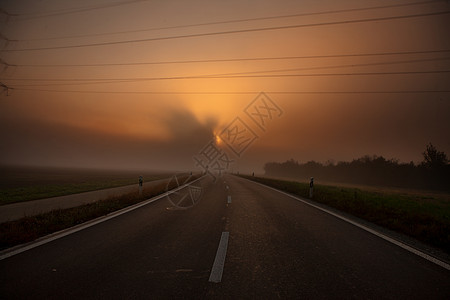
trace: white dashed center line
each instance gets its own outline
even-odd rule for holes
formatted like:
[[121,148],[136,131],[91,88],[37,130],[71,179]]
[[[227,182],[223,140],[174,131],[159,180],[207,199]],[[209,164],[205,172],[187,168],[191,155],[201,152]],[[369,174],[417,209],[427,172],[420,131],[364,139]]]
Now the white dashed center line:
[[222,276],[225,260],[227,249],[228,244],[229,232],[222,232],[221,240],[220,240],[218,248],[216,255],[211,272],[209,279],[209,283],[210,282],[218,283],[221,282]]

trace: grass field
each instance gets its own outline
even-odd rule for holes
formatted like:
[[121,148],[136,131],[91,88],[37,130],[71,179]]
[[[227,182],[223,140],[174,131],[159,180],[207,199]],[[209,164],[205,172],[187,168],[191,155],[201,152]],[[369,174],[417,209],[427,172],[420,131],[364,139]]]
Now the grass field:
[[[0,250],[6,249],[14,246],[32,241],[40,237],[68,228],[105,215],[150,198],[165,192],[169,189],[176,187],[174,181],[168,188],[167,183],[164,182],[150,189],[145,189],[142,196],[136,192],[116,197],[111,197],[107,199],[73,208],[56,210],[35,216],[26,217],[18,220],[2,223],[0,227]],[[177,178],[182,182],[189,178],[186,176]],[[190,178],[190,182],[201,176],[195,175]]]
[[75,169],[49,168],[13,167],[0,167],[0,205],[66,195],[121,186],[138,183],[138,177],[142,175],[145,181],[149,181],[167,177],[171,175],[160,172],[145,172],[142,174],[138,172],[128,171],[97,170]]
[[[417,195],[392,192],[368,191],[357,188],[314,184],[313,200],[335,208],[389,229],[408,235],[423,242],[440,248],[450,254],[450,201],[445,197],[436,197],[421,194]],[[244,177],[305,198],[309,197],[309,184],[292,181],[248,176]]]

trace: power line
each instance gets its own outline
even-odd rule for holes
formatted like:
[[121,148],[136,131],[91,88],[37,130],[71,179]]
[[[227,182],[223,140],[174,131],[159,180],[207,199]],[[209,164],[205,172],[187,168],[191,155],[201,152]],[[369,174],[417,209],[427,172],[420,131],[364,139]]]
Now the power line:
[[0,88],[4,90],[2,91],[6,91],[6,95],[9,96],[10,94],[10,90],[12,90],[12,88],[6,85],[1,82],[0,83]]
[[47,81],[62,82],[71,82],[75,81],[84,82],[94,81],[98,82],[102,81],[119,82],[123,81],[128,82],[169,80],[205,79],[222,79],[245,78],[271,78],[294,77],[317,77],[340,76],[358,76],[403,75],[435,74],[443,74],[450,73],[450,70],[432,70],[428,71],[407,71],[385,72],[365,72],[343,73],[314,73],[292,74],[274,74],[252,75],[210,75],[188,76],[162,77],[119,78],[108,78],[104,79],[96,78],[74,78],[70,79],[58,78],[47,79],[41,78],[28,78],[16,79],[12,78],[8,79],[4,78],[0,78],[0,80],[25,81],[34,81],[43,82]]
[[436,50],[414,51],[392,52],[370,53],[348,54],[324,55],[298,56],[265,57],[257,58],[242,58],[220,59],[189,60],[162,61],[148,62],[113,63],[82,64],[8,64],[8,66],[21,67],[92,67],[115,66],[124,66],[147,65],[179,64],[204,63],[230,62],[247,61],[256,61],[279,60],[306,59],[334,58],[355,57],[380,56],[401,55],[424,54],[445,53],[450,52],[450,49]]
[[[351,64],[341,65],[327,66],[305,67],[301,68],[279,69],[254,71],[238,72],[217,74],[203,75],[196,76],[198,77],[210,78],[212,75],[213,77],[224,76],[225,79],[233,75],[246,75],[250,74],[273,73],[299,71],[312,70],[333,69],[337,68],[358,67],[370,66],[399,64],[419,62],[425,62],[445,60],[450,60],[450,57],[443,57],[441,58],[423,59],[383,62],[366,63],[358,64]],[[21,84],[15,86],[59,86],[63,85],[65,86],[70,85],[103,84],[129,82],[141,81],[134,79],[99,79],[94,81],[94,79],[88,79],[84,80],[80,79],[76,79],[75,81],[84,81],[81,83],[62,83],[42,84]],[[40,79],[43,81],[52,81],[54,80],[48,79]],[[22,80],[17,78],[11,80]],[[71,81],[68,78],[67,81]]]
[[[144,91],[93,91],[71,90],[62,90],[40,89],[33,89],[21,88],[15,90],[22,91],[44,92],[79,93],[106,94],[143,94],[166,95],[237,95],[258,94],[262,91],[236,91],[232,92],[228,91],[214,91],[210,92],[204,91],[198,91],[190,92],[186,91],[180,92],[166,92]],[[399,90],[397,91],[264,91],[268,94],[413,94],[446,93],[450,93],[450,90]]]
[[[8,13],[4,10],[5,15],[21,18],[20,21],[42,18],[47,17],[57,16],[70,14],[90,11],[95,10],[120,6],[125,5],[132,4],[140,2],[149,1],[147,0],[130,0],[126,1],[121,1],[113,3],[105,4],[93,5],[79,8],[67,9],[57,10],[48,12],[40,13]],[[25,16],[25,19],[20,17]]]
[[281,19],[310,16],[329,14],[333,14],[364,11],[381,9],[394,8],[427,4],[434,4],[439,2],[443,2],[446,0],[437,0],[435,1],[423,1],[411,3],[398,4],[360,8],[355,8],[336,10],[331,10],[319,12],[303,13],[285,15],[251,18],[239,19],[223,21],[208,22],[189,24],[161,27],[157,27],[135,30],[119,31],[102,33],[78,35],[58,37],[15,40],[16,41],[36,41],[53,40],[75,38],[92,37],[96,37],[109,35],[124,34],[153,31],[183,28],[206,26],[237,23],[256,21],[259,21]]
[[334,73],[300,74],[283,74],[261,75],[243,75],[221,76],[215,76],[203,77],[206,78],[215,78],[219,79],[232,78],[270,78],[275,77],[273,78],[280,77],[316,77],[339,76],[356,76],[387,75],[405,75],[428,74],[433,74],[450,73],[450,70],[436,70],[432,71],[413,71],[391,72],[372,72],[350,73]]
[[53,83],[27,84],[23,84],[13,85],[16,87],[22,87],[51,86],[73,86],[88,85],[107,84],[128,83],[136,82],[136,80],[100,80],[98,81],[94,81],[78,82],[58,83]]
[[0,50],[4,52],[18,52],[29,51],[52,50],[66,49],[91,47],[126,44],[131,43],[137,43],[186,38],[202,37],[223,35],[245,33],[267,31],[281,30],[299,28],[322,26],[363,23],[368,22],[372,22],[422,17],[444,15],[450,13],[450,11],[444,11],[442,12],[438,12],[426,13],[407,15],[384,17],[361,19],[316,23],[303,24],[280,26],[256,28],[225,31],[223,31],[202,33],[170,36],[162,37],[129,40],[95,43],[72,45],[29,48],[15,49],[4,49]]
[[0,14],[3,14],[7,16],[8,17],[13,17],[18,16],[18,14],[10,13],[5,10],[1,8],[0,9]]
[[[218,76],[223,76],[242,75],[248,74],[271,73],[287,72],[296,71],[316,70],[331,69],[341,68],[354,67],[361,67],[372,66],[385,65],[402,64],[406,63],[425,62],[435,61],[446,60],[450,59],[450,57],[444,57],[442,58],[425,59],[409,60],[398,61],[382,62],[367,63],[353,64],[339,65],[327,66],[305,67],[300,68],[280,69],[268,70],[258,71],[254,71],[238,72],[223,74],[218,74]],[[373,73],[376,74],[378,73]]]

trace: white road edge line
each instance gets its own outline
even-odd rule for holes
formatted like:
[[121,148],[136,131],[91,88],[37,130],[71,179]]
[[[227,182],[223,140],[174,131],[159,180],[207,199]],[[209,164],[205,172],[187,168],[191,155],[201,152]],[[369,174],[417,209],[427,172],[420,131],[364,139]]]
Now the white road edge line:
[[404,249],[425,259],[450,271],[450,265],[440,260],[421,251],[401,242],[372,229],[338,214],[331,211],[308,202],[302,199],[288,193],[282,191],[260,183],[247,179],[246,180],[273,190],[288,196],[296,200],[315,208],[334,216],[338,218],[362,229],[378,237],[383,239]]
[[211,272],[209,279],[209,282],[217,283],[221,282],[224,266],[226,255],[228,245],[229,233],[230,232],[222,232],[222,234],[217,251]]
[[195,180],[170,191],[166,192],[154,197],[144,201],[109,214],[76,226],[56,232],[38,239],[32,242],[25,244],[19,245],[9,249],[4,250],[0,252],[0,261],[13,256],[32,249],[45,244],[69,235],[88,228],[109,220],[154,202],[184,188],[189,185],[205,177],[205,175]]

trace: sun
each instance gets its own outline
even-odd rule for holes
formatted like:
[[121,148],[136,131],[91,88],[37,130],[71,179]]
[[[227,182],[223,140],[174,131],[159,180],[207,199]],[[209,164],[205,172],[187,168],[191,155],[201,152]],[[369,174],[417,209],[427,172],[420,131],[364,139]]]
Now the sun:
[[215,134],[214,135],[215,144],[218,146],[220,146],[224,143],[223,142],[219,135]]

